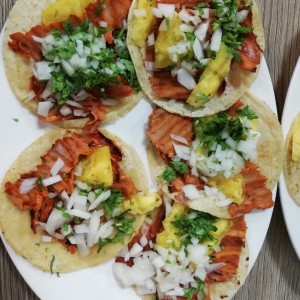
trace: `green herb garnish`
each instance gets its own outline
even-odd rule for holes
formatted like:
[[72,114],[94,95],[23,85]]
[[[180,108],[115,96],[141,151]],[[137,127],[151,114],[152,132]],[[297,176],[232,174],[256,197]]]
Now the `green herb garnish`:
[[192,287],[190,288],[184,288],[184,294],[187,299],[188,300],[192,300],[193,296],[197,291],[197,288]]
[[43,178],[42,177],[38,177],[36,181],[38,187],[40,192],[44,191],[43,190],[43,186],[42,182]]
[[189,213],[193,212],[194,216],[193,218],[189,218],[188,215],[183,215],[179,217],[170,223],[174,226],[177,230],[178,228],[177,235],[182,238],[182,245],[185,246],[189,245],[191,243],[191,239],[194,238],[198,239],[200,243],[202,242],[215,240],[213,239],[215,238],[211,235],[211,231],[217,231],[217,227],[214,224],[217,218],[209,214],[197,211],[191,210],[190,209]]
[[241,108],[240,108],[236,111],[237,115],[242,116],[240,117],[245,117],[250,120],[258,119],[258,117],[254,111],[247,105],[245,106]]
[[95,12],[97,16],[99,16],[101,12],[104,8],[105,4],[105,0],[101,0],[103,1],[100,1],[99,5],[97,6],[99,7],[97,7]]
[[53,254],[52,257],[50,264],[50,266],[51,276],[54,272],[53,271],[53,267],[55,259],[55,257]]
[[121,203],[125,198],[123,192],[119,190],[111,190],[111,194],[109,198],[103,202],[103,205],[106,212],[108,216],[112,216],[112,215],[114,211]]
[[176,179],[176,172],[173,168],[169,167],[165,168],[165,169],[162,174],[157,177],[164,180],[167,182],[170,182]]

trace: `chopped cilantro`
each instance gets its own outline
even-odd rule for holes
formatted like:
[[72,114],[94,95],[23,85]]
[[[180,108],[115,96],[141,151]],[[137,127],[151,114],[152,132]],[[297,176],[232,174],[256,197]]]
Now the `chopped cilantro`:
[[116,234],[113,238],[99,239],[98,244],[98,249],[97,253],[99,253],[106,245],[111,244],[120,243],[124,243],[124,235],[127,234],[132,234],[134,231],[133,224],[135,220],[135,217],[127,218],[124,216],[126,212],[122,214],[115,218],[116,219],[116,223],[115,224],[117,229],[117,233]]
[[190,43],[191,47],[193,47],[194,42],[196,38],[196,35],[192,32],[184,32],[185,37]]
[[222,131],[226,129],[231,137],[236,141],[240,141],[242,138],[244,133],[244,129],[240,119],[236,117],[233,121],[231,116],[225,112],[222,112],[215,115],[207,117],[196,119],[194,122],[194,129],[196,134],[200,141],[200,146],[205,148],[210,149],[215,143],[223,145],[223,148],[229,147],[224,142],[221,135]]
[[56,205],[55,206],[56,209],[61,211],[64,218],[70,218],[70,214],[66,212],[66,209],[62,207],[60,207]]
[[42,177],[38,177],[36,181],[38,187],[40,192],[42,192],[43,188],[43,186],[42,182],[43,178]]
[[99,7],[97,7],[95,12],[98,17],[103,9],[104,9],[105,5],[105,0],[101,0],[103,1],[100,1],[99,5],[97,6]]
[[63,231],[67,232],[68,230],[68,224],[64,224],[62,228]]
[[258,117],[254,111],[247,105],[243,107],[238,109],[237,112],[238,115],[244,117],[245,117],[250,120],[258,119]]
[[103,205],[106,212],[108,216],[112,216],[112,215],[114,211],[120,204],[124,199],[124,195],[122,191],[116,190],[111,190],[111,194],[109,198],[103,202]]
[[132,234],[134,231],[133,226],[134,220],[135,222],[135,217],[127,218],[126,218],[122,215],[115,218],[117,219],[116,226],[119,232],[123,232],[125,234]]
[[252,28],[249,26],[245,26],[239,23],[238,22],[236,17],[238,10],[238,1],[234,0],[226,0],[222,1],[214,0],[211,7],[216,9],[216,14],[217,16],[213,24],[213,30],[220,28],[222,29],[222,41],[229,49],[233,55],[235,59],[239,60],[240,58],[237,49],[243,44],[244,38],[246,34],[252,32]]
[[196,238],[201,242],[210,241],[214,239],[210,232],[218,230],[214,223],[217,218],[209,214],[197,211],[193,211],[196,217],[192,218],[188,218],[188,215],[182,215],[170,223],[174,226],[174,227],[178,229],[177,233],[182,239],[182,245],[186,246],[190,244],[192,238]]
[[189,172],[188,165],[186,163],[179,161],[171,161],[171,164],[176,171],[182,174],[185,174]]
[[198,288],[200,292],[201,292],[203,297],[207,296],[206,295],[205,288],[205,282],[199,278],[200,277],[195,276],[195,279],[198,285]]
[[18,122],[19,122],[19,119],[17,118],[13,118],[13,121]]
[[170,27],[170,18],[168,17],[165,18],[166,27],[167,31]]
[[54,272],[53,271],[53,267],[55,259],[55,257],[56,256],[52,255],[52,258],[50,262],[50,266],[51,276]]
[[200,98],[201,99],[206,100],[210,97],[209,96],[204,94],[205,93],[198,92],[196,95],[196,97]]
[[166,181],[166,182],[170,182],[174,180],[175,178],[176,180],[176,172],[173,168],[169,167],[165,168],[165,169],[162,174],[157,177]]
[[192,300],[193,296],[197,291],[197,288],[192,287],[190,288],[184,288],[184,294],[187,300]]
[[[140,88],[130,54],[126,46],[126,31],[123,29],[118,29],[114,31],[114,43],[107,43],[105,39],[104,34],[110,30],[110,28],[98,28],[87,19],[83,20],[79,25],[73,26],[69,19],[63,23],[64,33],[53,30],[51,32],[56,42],[53,46],[51,50],[44,51],[44,59],[52,69],[51,75],[52,91],[58,104],[64,104],[69,98],[71,94],[76,93],[83,89],[89,91],[94,88],[101,90],[101,97],[106,97],[105,90],[106,85],[128,84],[137,92]],[[103,9],[105,1],[103,0],[98,7],[99,13]]]

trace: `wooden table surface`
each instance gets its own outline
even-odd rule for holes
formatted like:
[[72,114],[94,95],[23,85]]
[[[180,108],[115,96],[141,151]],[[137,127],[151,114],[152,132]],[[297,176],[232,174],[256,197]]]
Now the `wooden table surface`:
[[[271,223],[266,240],[258,258],[252,270],[245,283],[235,296],[234,300],[242,300],[253,299],[257,300],[264,299],[278,300],[285,299],[291,300],[300,299],[300,263],[293,249],[286,230],[278,197],[273,214]],[[265,56],[268,64],[272,79],[276,96],[279,116],[281,115],[289,83],[300,52],[300,0],[257,0],[263,17],[266,42],[266,47]],[[27,285],[14,266],[7,253],[1,241],[0,242],[0,300],[36,300],[38,298]],[[1,0],[1,16],[0,29],[1,29],[15,0]]]

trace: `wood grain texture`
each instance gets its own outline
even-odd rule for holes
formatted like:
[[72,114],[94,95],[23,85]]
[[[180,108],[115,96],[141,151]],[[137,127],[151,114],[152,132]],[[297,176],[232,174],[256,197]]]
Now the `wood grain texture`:
[[[233,300],[260,300],[269,299],[282,300],[286,299],[291,300],[295,300],[300,299],[300,263],[293,249],[286,230],[282,214],[280,203],[278,197],[275,207],[271,223],[268,234],[261,252],[251,272],[242,288],[239,291]],[[257,0],[262,13],[264,22],[266,41],[266,48],[265,55],[271,75],[277,100],[278,110],[280,118],[283,107],[286,94],[293,71],[300,53],[300,0]],[[11,261],[1,241],[0,243],[0,299],[7,300],[36,300],[38,299],[21,277]],[[1,0],[1,24],[1,29],[15,0]]]

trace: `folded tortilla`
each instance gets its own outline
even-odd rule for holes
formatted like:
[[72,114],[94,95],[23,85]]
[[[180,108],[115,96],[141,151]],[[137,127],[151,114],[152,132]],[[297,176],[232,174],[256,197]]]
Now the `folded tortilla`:
[[[239,259],[236,276],[235,274],[229,281],[223,282],[215,282],[209,281],[209,288],[210,292],[209,296],[209,300],[232,299],[235,294],[236,294],[238,290],[244,283],[247,277],[248,272],[249,260],[249,250],[248,245],[245,239],[244,244],[241,248],[241,252],[239,254]],[[160,208],[153,210],[151,219],[156,223],[159,213]],[[142,299],[147,300],[152,300],[154,296],[153,294],[151,295],[146,295],[142,296]],[[133,286],[135,292],[137,292],[136,287],[137,286]],[[155,232],[155,225],[151,232]],[[115,276],[120,280],[118,277],[118,273],[115,273]],[[113,266],[113,271],[115,271],[114,268],[116,266]],[[149,226],[148,222],[145,226]],[[115,263],[119,263],[117,259]],[[154,251],[152,248],[150,251]],[[131,249],[129,246],[129,250]],[[138,237],[140,233],[139,232]],[[201,245],[201,243],[198,244]],[[215,251],[218,252],[218,250]]]
[[[139,82],[145,94],[156,104],[169,112],[191,117],[201,117],[211,115],[227,109],[235,103],[237,99],[241,97],[247,90],[256,78],[259,71],[259,64],[257,67],[255,72],[241,69],[236,62],[233,62],[229,72],[225,78],[226,83],[226,87],[221,97],[217,94],[213,97],[200,108],[196,109],[189,105],[183,101],[177,101],[158,98],[153,94],[151,84],[149,79],[150,73],[146,70],[143,59],[143,51],[134,42],[132,38],[132,29],[134,14],[134,12],[137,8],[138,0],[133,0],[133,2],[129,12],[128,23],[127,45],[131,55],[135,67]],[[256,40],[262,51],[264,50],[265,44],[263,26],[262,21],[257,4],[253,1],[252,11],[253,15],[253,32],[256,36]]]
[[[29,210],[23,211],[19,210],[9,198],[5,192],[4,183],[17,181],[19,175],[34,169],[35,166],[41,163],[40,157],[44,155],[51,147],[54,142],[58,139],[68,135],[70,131],[58,129],[42,136],[25,149],[13,164],[5,175],[1,186],[0,195],[0,228],[5,238],[15,251],[33,265],[46,271],[61,272],[69,272],[97,265],[112,258],[130,241],[133,236],[125,235],[124,240],[124,244],[120,243],[106,245],[98,254],[97,251],[97,245],[93,246],[89,255],[85,257],[80,256],[77,250],[73,255],[60,242],[42,243],[42,230],[38,225],[38,233],[34,234],[30,226],[31,222],[30,214]],[[121,169],[132,179],[137,189],[142,191],[147,192],[148,185],[143,165],[134,149],[117,137],[110,134],[106,131],[102,131],[105,136],[115,141],[122,151],[122,160],[120,164]],[[142,224],[144,219],[144,215],[138,215],[134,224],[134,231],[137,232]],[[53,266],[50,265],[54,256]]]
[[300,174],[299,170],[300,166],[300,162],[298,161],[294,161],[293,162],[292,157],[293,135],[294,133],[296,123],[299,122],[300,116],[300,114],[298,114],[295,119],[294,119],[287,137],[285,143],[284,156],[284,175],[286,186],[290,195],[294,200],[296,203],[300,205]]
[[[257,130],[262,134],[257,145],[257,159],[256,163],[259,167],[261,173],[267,178],[266,187],[271,191],[276,185],[283,167],[283,136],[281,127],[277,117],[265,103],[257,99],[249,93],[247,93],[239,99],[253,110],[259,118],[259,125]],[[198,199],[191,201],[187,201],[187,206],[193,209],[209,213],[220,218],[232,218],[227,207],[217,207],[214,202],[203,199]],[[158,153],[155,147],[149,142],[147,152],[152,174],[154,178],[162,174],[167,165]],[[157,181],[164,193],[174,200],[175,200],[176,193],[169,193],[168,184],[163,180],[159,180]]]
[[[3,57],[6,75],[12,90],[18,100],[33,113],[36,114],[38,105],[34,99],[27,102],[23,100],[27,98],[30,91],[29,84],[31,79],[34,62],[33,60],[25,60],[22,56],[15,53],[8,47],[9,36],[16,32],[27,33],[32,27],[42,23],[41,18],[41,12],[57,0],[41,0],[33,3],[27,0],[18,0],[11,11],[4,29],[3,50]],[[108,123],[116,120],[130,111],[139,101],[143,97],[143,92],[134,92],[133,95],[120,99],[116,105],[110,107],[105,119],[102,123]],[[63,128],[82,128],[89,119],[85,117],[85,118],[60,121],[53,123],[56,125]]]

